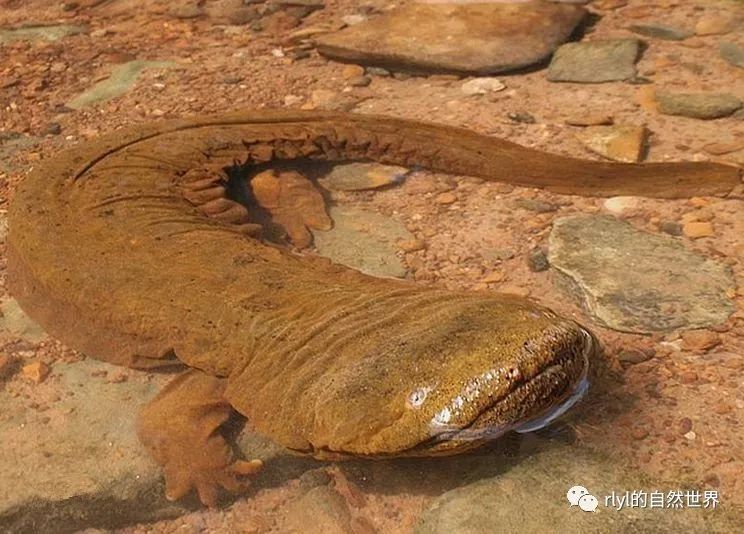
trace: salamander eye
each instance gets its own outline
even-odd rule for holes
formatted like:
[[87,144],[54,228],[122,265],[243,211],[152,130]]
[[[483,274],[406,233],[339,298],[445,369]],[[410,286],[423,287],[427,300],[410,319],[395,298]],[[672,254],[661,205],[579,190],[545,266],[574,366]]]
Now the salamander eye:
[[412,408],[419,408],[424,402],[430,389],[431,388],[420,388],[413,391],[409,396],[407,402],[408,406]]

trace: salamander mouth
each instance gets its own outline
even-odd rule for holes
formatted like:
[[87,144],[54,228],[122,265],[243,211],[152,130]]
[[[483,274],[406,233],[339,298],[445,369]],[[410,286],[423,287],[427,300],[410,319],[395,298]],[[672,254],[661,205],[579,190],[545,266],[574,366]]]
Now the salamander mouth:
[[[531,397],[531,390],[536,389],[552,392],[557,391],[560,382],[564,381],[566,366],[574,363],[563,359],[543,370],[534,377],[516,386],[505,396],[499,400],[486,410],[470,425],[458,431],[453,435],[444,439],[466,441],[494,439],[510,431],[525,433],[535,431],[545,427],[566,412],[582,398],[588,390],[588,354],[583,360],[581,373],[578,378],[568,383],[569,387],[565,387],[563,392],[549,401],[542,410],[507,424],[495,422],[493,416],[494,408],[497,404],[508,405],[523,403]],[[438,438],[442,439],[441,434]]]
[[554,353],[549,364],[533,375],[515,381],[506,393],[493,399],[467,426],[458,426],[432,423],[432,437],[409,451],[414,456],[417,452],[444,455],[458,453],[496,439],[511,431],[522,433],[531,432],[543,428],[565,413],[585,395],[589,386],[588,376],[589,360],[596,347],[596,341],[588,331],[581,329],[581,334],[584,338],[579,346],[574,345]]

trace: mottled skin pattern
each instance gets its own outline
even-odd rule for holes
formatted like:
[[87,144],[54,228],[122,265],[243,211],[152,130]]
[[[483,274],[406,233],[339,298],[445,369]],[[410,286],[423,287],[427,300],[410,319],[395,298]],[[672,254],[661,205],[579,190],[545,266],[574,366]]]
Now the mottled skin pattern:
[[543,153],[461,129],[375,116],[313,112],[262,111],[148,124],[115,133],[44,161],[19,186],[10,211],[9,288],[26,311],[63,342],[96,358],[138,368],[152,368],[181,362],[191,368],[144,409],[138,428],[143,442],[165,470],[168,496],[176,499],[195,487],[204,503],[215,504],[218,485],[234,491],[238,475],[255,472],[259,462],[234,461],[218,430],[233,408],[250,418],[256,429],[290,449],[319,457],[429,455],[460,452],[497,436],[500,430],[541,414],[565,397],[583,374],[591,338],[581,327],[526,299],[488,293],[456,292],[424,288],[402,281],[376,279],[314,257],[300,257],[252,237],[258,229],[243,206],[227,198],[220,169],[239,161],[246,166],[278,159],[370,160],[475,176],[564,193],[591,195],[635,194],[656,197],[726,194],[739,183],[739,169],[712,163],[628,165],[581,161]]

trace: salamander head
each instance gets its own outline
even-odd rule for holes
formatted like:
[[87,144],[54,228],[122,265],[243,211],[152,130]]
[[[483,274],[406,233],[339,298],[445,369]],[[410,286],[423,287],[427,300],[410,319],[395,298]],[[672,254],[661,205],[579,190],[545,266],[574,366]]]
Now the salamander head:
[[388,333],[385,340],[368,347],[362,357],[329,385],[322,412],[315,420],[321,424],[333,422],[333,437],[323,449],[340,453],[368,456],[420,456],[453,454],[476,447],[512,431],[527,432],[547,425],[573,405],[586,392],[588,363],[596,344],[592,335],[579,325],[525,299],[499,296],[454,302],[445,313],[420,310],[410,320]]
[[[588,369],[590,357],[594,351],[596,342],[591,334],[580,326],[566,322],[527,340],[516,358],[472,375],[457,385],[452,392],[439,402],[429,422],[431,438],[408,450],[409,455],[453,454],[501,437],[510,431],[525,433],[545,427],[563,414],[582,398],[588,389]],[[422,404],[421,389],[411,393],[411,405]]]

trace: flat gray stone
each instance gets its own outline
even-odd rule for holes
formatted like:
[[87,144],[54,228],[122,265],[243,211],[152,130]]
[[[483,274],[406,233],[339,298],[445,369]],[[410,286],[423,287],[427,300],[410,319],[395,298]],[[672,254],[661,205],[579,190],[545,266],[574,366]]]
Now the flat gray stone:
[[582,299],[587,309],[599,322],[619,331],[646,333],[679,329],[704,328],[724,322],[735,309],[733,302],[726,295],[726,290],[735,285],[729,268],[687,250],[678,240],[637,230],[629,224],[609,216],[578,215],[556,219],[549,240],[549,262],[556,271],[564,276],[557,278],[573,293]]
[[150,68],[166,68],[175,64],[169,61],[155,61],[135,60],[120,65],[115,68],[107,79],[103,80],[95,85],[90,89],[79,95],[66,104],[73,109],[79,109],[95,103],[103,102],[114,98],[120,96],[128,91],[143,71]]
[[636,39],[614,39],[608,40],[568,43],[560,47],[553,56],[548,69],[547,77],[550,82],[561,82],[596,83],[627,80],[636,77],[636,69],[635,64],[639,56],[640,42]]
[[453,72],[475,74],[488,74],[504,72],[532,65],[546,59],[558,45],[566,41],[587,13],[580,6],[535,2],[523,3],[413,4],[396,8],[337,32],[319,36],[316,41],[319,53],[334,59],[393,69],[423,72]]
[[694,31],[686,29],[662,25],[652,24],[637,24],[629,27],[629,29],[635,33],[649,37],[665,40],[676,40],[674,41],[684,40],[694,35]]
[[657,92],[656,97],[659,107],[659,111],[664,114],[682,116],[701,119],[714,119],[728,116],[741,108],[743,104],[741,100],[733,94],[725,93],[679,93]]
[[744,69],[744,48],[732,42],[721,42],[719,45],[719,52],[721,57],[730,64]]
[[[168,375],[151,380],[145,372],[128,372],[126,381],[108,380],[104,373],[111,377],[123,372],[122,368],[91,359],[73,363],[56,363],[45,381],[33,387],[40,389],[40,398],[50,398],[44,392],[55,392],[59,400],[50,403],[43,411],[30,408],[22,396],[15,397],[0,389],[0,433],[3,449],[0,459],[0,532],[71,532],[87,528],[112,528],[177,516],[201,508],[194,496],[175,503],[165,500],[161,469],[149,457],[138,441],[135,431],[135,418],[141,406],[154,396],[170,379]],[[316,461],[290,456],[281,448],[255,433],[243,431],[237,443],[248,458],[259,458],[267,462],[267,468],[252,478],[251,492],[282,484],[319,465]]]
[[378,213],[358,208],[334,206],[330,209],[329,214],[335,226],[329,231],[313,231],[314,241],[319,255],[327,257],[338,263],[348,266],[371,275],[383,277],[403,277],[406,273],[406,269],[397,254],[397,241],[411,241],[414,237],[403,224]]
[[38,324],[25,314],[16,300],[12,298],[8,298],[0,303],[0,330],[4,331],[15,337],[20,338],[33,343],[43,341],[47,336],[43,329]]
[[18,40],[41,41],[57,41],[69,35],[73,35],[87,31],[87,27],[78,25],[66,25],[53,25],[47,26],[41,25],[35,26],[31,25],[18,28],[8,29],[0,29],[0,44]]
[[406,167],[383,165],[372,163],[357,162],[353,163],[337,165],[325,176],[319,180],[323,186],[329,189],[339,191],[353,191],[374,189],[403,182],[410,171]]
[[[557,444],[524,456],[503,473],[447,492],[436,499],[423,514],[414,530],[415,534],[490,534],[496,532],[556,532],[556,525],[560,525],[560,532],[577,532],[595,534],[614,532],[640,533],[647,532],[735,532],[742,515],[737,511],[727,513],[719,502],[717,510],[692,508],[672,509],[648,506],[650,492],[662,492],[665,504],[667,491],[685,489],[645,480],[616,462],[575,446]],[[582,486],[599,501],[595,513],[587,512],[569,504],[567,493],[574,486]],[[647,506],[618,509],[605,499],[615,492],[621,496],[634,490],[646,492]]]

